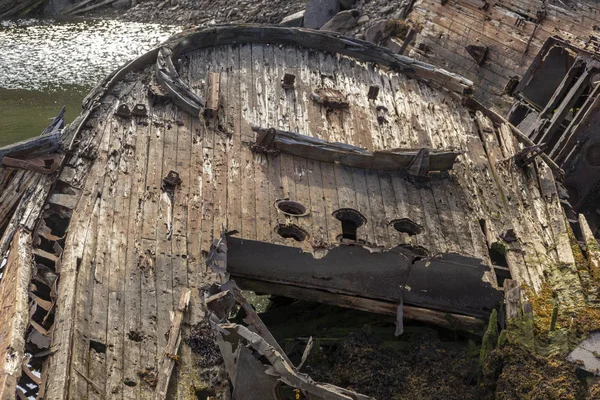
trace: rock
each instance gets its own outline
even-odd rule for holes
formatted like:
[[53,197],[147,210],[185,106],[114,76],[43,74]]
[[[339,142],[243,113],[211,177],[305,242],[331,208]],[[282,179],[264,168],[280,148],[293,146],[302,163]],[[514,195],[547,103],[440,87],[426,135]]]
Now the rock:
[[384,21],[380,21],[376,23],[367,29],[365,33],[365,40],[377,44],[379,44],[387,40],[389,36],[386,32],[387,22],[385,19]]
[[320,29],[325,31],[342,32],[346,32],[351,30],[358,25],[357,19],[360,13],[356,10],[348,10],[346,11],[342,11],[337,14],[322,27]]
[[302,27],[304,18],[305,10],[303,10],[296,13],[287,16],[281,21],[279,25],[289,27]]
[[357,22],[359,26],[360,25],[363,25],[369,21],[371,19],[366,15],[364,15],[360,17]]
[[353,9],[356,2],[356,0],[340,0],[340,6],[341,10],[348,10]]
[[386,7],[385,7],[380,10],[380,14],[383,15],[391,13],[395,8],[395,6],[391,5]]
[[369,41],[376,44],[381,44],[386,43],[392,37],[397,37],[403,39],[405,38],[410,28],[410,25],[404,21],[398,20],[384,20],[376,23],[365,31],[365,40]]
[[130,8],[131,4],[131,0],[118,0],[111,4],[113,8],[122,10]]
[[319,29],[337,14],[340,10],[340,0],[310,0],[305,11],[304,18],[304,27],[315,29]]
[[588,338],[581,343],[568,355],[567,360],[578,364],[580,368],[596,375],[600,375],[600,333],[594,333]]

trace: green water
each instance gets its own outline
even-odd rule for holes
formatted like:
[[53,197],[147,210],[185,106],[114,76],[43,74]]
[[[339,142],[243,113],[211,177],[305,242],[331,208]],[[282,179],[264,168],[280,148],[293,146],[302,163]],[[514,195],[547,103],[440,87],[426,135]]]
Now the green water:
[[71,122],[81,112],[81,102],[89,88],[74,86],[65,86],[62,90],[47,92],[33,90],[13,89],[0,88],[0,147],[28,138],[39,135],[49,123],[51,119],[57,115],[63,105],[66,106],[66,122]]
[[39,135],[64,104],[68,124],[81,112],[81,102],[88,92],[100,81],[114,70],[158,45],[181,28],[174,26],[105,20],[84,20],[62,21],[28,19],[13,21],[0,21],[0,147]]

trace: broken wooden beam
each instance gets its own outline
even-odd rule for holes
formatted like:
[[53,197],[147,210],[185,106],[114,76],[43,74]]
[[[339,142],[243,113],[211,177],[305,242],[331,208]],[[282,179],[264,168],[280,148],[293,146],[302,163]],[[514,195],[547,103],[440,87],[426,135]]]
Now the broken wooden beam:
[[167,344],[160,362],[157,379],[157,384],[155,394],[155,400],[162,400],[167,399],[167,392],[171,376],[175,363],[178,358],[177,354],[181,340],[180,333],[184,315],[188,307],[190,301],[191,293],[191,289],[184,289],[181,295],[179,303],[173,317],[171,327],[169,331],[169,338]]
[[[204,100],[193,93],[188,85],[182,81],[176,69],[172,59],[171,50],[165,47],[161,47],[156,58],[156,72],[155,76],[157,81],[161,88],[165,90],[166,94],[176,105],[187,113],[194,117],[200,116],[200,111],[204,106]],[[148,53],[151,57],[153,53]]]
[[51,174],[57,171],[60,167],[64,158],[64,154],[58,153],[52,153],[32,158],[23,159],[7,156],[2,158],[1,165],[9,167],[22,169],[44,174]]
[[[252,129],[257,133],[257,140],[254,146],[256,152],[268,152],[274,150],[318,161],[343,164],[351,167],[382,170],[407,170],[412,166],[416,159],[420,160],[414,169],[420,176],[424,172],[423,167],[428,171],[446,171],[452,169],[456,159],[462,152],[451,150],[421,149],[392,149],[384,151],[370,151],[363,148],[341,143],[336,143],[292,132],[283,131],[271,128],[265,129],[256,127]],[[427,150],[427,158],[422,150]],[[428,161],[423,165],[425,157]]]
[[16,157],[25,155],[29,158],[60,151],[61,149],[61,137],[59,132],[54,132],[49,134],[22,141],[17,143],[0,148],[0,160],[3,160],[6,156]]
[[[245,344],[264,357],[268,364],[263,364],[259,365],[260,371],[263,374],[279,377],[279,379],[292,387],[297,388],[301,391],[317,398],[328,400],[374,400],[374,398],[346,389],[332,385],[319,383],[312,380],[308,375],[298,372],[296,368],[284,358],[282,353],[272,346],[263,338],[242,325],[231,323],[223,323],[215,326],[215,332],[219,341],[228,341],[230,344],[230,348],[242,348]],[[265,399],[276,398],[273,393],[263,393]],[[232,358],[233,354],[224,354],[224,357]],[[249,382],[249,388],[253,386],[254,382]]]
[[[465,106],[469,107],[480,112],[494,123],[500,125],[504,124],[510,128],[510,130],[517,140],[527,146],[535,146],[535,144],[527,135],[523,134],[520,130],[499,114],[484,106],[478,101],[471,97],[466,97],[464,100]],[[563,179],[565,175],[563,171],[547,154],[543,153],[539,155],[547,165],[551,168],[558,178]]]
[[[315,302],[385,315],[397,316],[398,304],[356,296],[352,296],[308,288],[303,288],[292,285],[285,285],[250,279],[235,277],[235,281],[243,289],[301,300]],[[452,329],[459,329],[482,333],[487,321],[479,318],[458,314],[442,312],[403,304],[403,315],[404,319],[417,321]]]

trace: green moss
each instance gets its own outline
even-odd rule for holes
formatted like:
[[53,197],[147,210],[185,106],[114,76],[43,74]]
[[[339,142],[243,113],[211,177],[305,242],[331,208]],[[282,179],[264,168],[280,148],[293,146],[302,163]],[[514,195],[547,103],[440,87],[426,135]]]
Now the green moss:
[[508,343],[508,337],[507,332],[508,331],[504,330],[500,332],[498,339],[497,347],[500,348],[501,348],[507,345]]
[[589,261],[585,256],[575,236],[573,231],[568,223],[566,225],[567,227],[569,239],[573,255],[575,260],[576,266],[578,271],[589,271],[590,269]]
[[[586,244],[588,255],[592,253],[600,256],[600,246],[596,240],[589,240]],[[590,273],[592,280],[595,284],[600,284],[600,266],[595,266],[589,263]]]
[[494,309],[491,314],[488,324],[488,327],[484,335],[481,348],[480,355],[480,364],[482,367],[486,360],[492,351],[496,346],[498,342],[498,319],[497,310]]

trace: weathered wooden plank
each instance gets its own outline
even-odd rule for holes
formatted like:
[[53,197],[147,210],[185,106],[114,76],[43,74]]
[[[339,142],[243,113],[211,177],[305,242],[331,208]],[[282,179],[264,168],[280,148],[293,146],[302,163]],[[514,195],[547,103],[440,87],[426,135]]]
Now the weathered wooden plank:
[[190,289],[184,289],[182,293],[177,307],[175,310],[173,319],[168,334],[169,340],[164,348],[164,352],[160,359],[160,364],[158,372],[156,392],[154,398],[157,400],[167,400],[167,391],[172,372],[176,361],[180,343],[181,341],[180,332],[183,321],[184,315],[187,309],[190,299]]
[[143,273],[140,261],[142,257],[141,239],[143,211],[142,205],[145,193],[146,168],[148,164],[147,158],[150,136],[150,128],[134,123],[135,137],[134,159],[129,169],[132,179],[129,202],[129,209],[127,235],[127,243],[124,273],[124,327],[123,332],[124,338],[123,367],[123,399],[139,399],[141,381],[139,382],[137,373],[140,369],[142,342],[146,336],[142,333],[141,310],[141,277]]
[[48,134],[37,137],[6,146],[0,148],[0,162],[5,157],[9,156],[12,157],[16,157],[25,155],[29,158],[36,156],[47,154],[60,151],[62,144],[60,134],[59,132],[53,132]]
[[[250,94],[252,100],[249,106],[254,110],[253,122],[258,123],[264,123],[270,120],[269,98],[271,91],[276,83],[278,73],[274,58],[274,46],[253,45],[251,49],[252,53],[252,72],[253,82]],[[274,236],[274,228],[271,224],[272,201],[269,191],[269,171],[270,165],[265,155],[257,153],[251,154],[254,171],[255,189],[255,199],[256,239],[263,241],[270,241]],[[284,53],[278,53],[279,59]],[[270,76],[270,80],[265,79]]]
[[[97,197],[91,216],[85,242],[85,250],[81,259],[79,270],[74,284],[77,287],[72,289],[75,291],[74,316],[74,331],[71,354],[71,360],[72,368],[81,371],[87,371],[89,362],[90,346],[89,342],[91,334],[89,321],[91,317],[92,303],[94,268],[94,260],[97,248],[98,228],[98,223],[101,199]],[[88,383],[78,374],[71,374],[71,382],[69,390],[69,397],[74,399],[87,397],[88,389]],[[61,284],[63,281],[64,269],[61,273]]]
[[[240,169],[242,144],[241,141],[241,123],[240,82],[240,51],[238,46],[229,47],[228,54],[228,59],[231,66],[231,71],[228,78],[229,83],[227,97],[225,100],[227,117],[231,119],[231,126],[228,126],[232,133],[228,146],[228,185],[227,226],[229,230],[235,229],[240,230],[242,225],[240,189],[241,187],[241,173]],[[275,103],[274,98],[272,103]]]
[[[397,316],[397,304],[382,302],[375,300],[340,294],[335,294],[319,290],[303,288],[287,285],[282,285],[242,278],[237,278],[236,281],[241,287],[245,289],[293,298],[312,301],[387,315]],[[452,327],[454,322],[456,322],[470,330],[480,331],[484,327],[485,322],[477,318],[456,314],[449,314],[417,307],[403,305],[403,315],[406,319],[419,321],[441,326]],[[451,316],[450,320],[446,316]]]
[[[87,375],[96,377],[96,385],[102,390],[106,392],[107,384],[107,355],[108,309],[110,298],[110,271],[116,261],[113,257],[118,245],[112,232],[115,212],[115,197],[109,194],[114,189],[118,174],[118,166],[120,154],[119,148],[123,133],[117,120],[109,120],[106,128],[110,130],[111,142],[108,146],[108,156],[104,178],[103,194],[100,202],[98,240],[98,245],[96,250],[93,286],[93,296],[91,318],[89,358],[88,371],[80,371]],[[104,398],[105,393],[100,394],[88,387],[88,398],[95,399]]]
[[[156,283],[157,325],[157,346],[159,350],[165,347],[167,340],[165,335],[169,331],[170,323],[170,314],[173,308],[173,248],[172,235],[173,201],[167,191],[162,190],[159,206],[157,228],[155,272]],[[163,134],[164,138],[164,150],[162,162],[162,178],[166,176],[168,172],[176,169],[178,132],[178,127],[174,120],[175,108],[171,105],[165,105]]]
[[[108,155],[111,133],[110,124],[99,122],[99,126],[87,132],[89,136],[83,145],[86,149],[76,149],[77,154],[96,153],[99,162],[93,165],[88,161],[78,162],[74,179],[83,186],[82,195],[85,199],[71,216],[70,227],[61,261],[61,278],[59,282],[57,307],[53,335],[53,345],[56,351],[49,356],[47,372],[48,375],[46,393],[57,398],[64,398],[71,395],[68,391],[69,379],[75,390],[74,398],[78,398],[77,392],[87,396],[87,382],[78,382],[82,379],[69,368],[78,362],[84,371],[88,371],[89,353],[89,336],[82,332],[89,331],[92,302],[94,267],[91,262],[96,254],[96,247],[90,243],[88,265],[84,266],[82,274],[78,274],[86,248],[88,233],[98,236],[97,225],[93,225],[99,217],[101,195],[105,180],[104,175],[98,172],[104,169]],[[80,291],[76,290],[81,279],[87,289]],[[89,170],[90,179],[84,179]]]
[[32,269],[30,264],[32,257],[31,251],[32,241],[31,233],[23,229],[19,229],[15,235],[11,252],[3,271],[3,278],[0,284],[0,304],[2,311],[0,318],[2,329],[0,333],[0,399],[13,399],[17,389],[17,384],[22,372],[21,366],[25,356],[25,338],[27,329],[29,325],[29,299],[28,295]]
[[[222,115],[217,119],[212,121],[212,124],[219,121],[216,127],[213,126],[214,131],[214,138],[213,161],[212,168],[214,176],[214,180],[215,192],[213,214],[214,212],[213,228],[214,236],[217,237],[226,229],[227,221],[227,191],[228,187],[227,176],[228,172],[227,165],[227,152],[228,132],[224,132],[218,125],[222,127],[226,127],[226,117]],[[227,55],[226,48],[217,48],[213,54],[210,64],[212,70],[219,71],[221,78],[219,104],[225,103],[224,95],[228,94],[229,79],[228,66],[223,63],[227,60]],[[225,109],[221,108],[220,113],[225,114]]]
[[[293,110],[289,109],[290,101],[295,95],[294,91],[284,89],[281,84],[283,71],[287,71],[285,64],[285,53],[277,46],[268,46],[264,52],[265,72],[264,76],[265,104],[265,120],[272,124],[272,126],[289,127],[291,122],[290,114],[293,115]],[[285,188],[289,189],[290,182],[284,171],[289,159],[278,156],[273,157],[266,157],[266,160],[261,157],[255,157],[256,162],[263,163],[267,161],[267,165],[260,168],[267,173],[266,183],[260,183],[268,185],[266,196],[262,195],[268,203],[265,212],[269,214],[269,232],[274,243],[284,243],[286,239],[277,234],[276,227],[287,222],[287,217],[273,206],[278,199],[291,198],[290,192],[286,197]],[[257,190],[257,197],[260,196]],[[259,228],[257,224],[257,232]]]
[[248,149],[248,137],[251,133],[250,128],[254,120],[253,113],[260,111],[252,109],[251,105],[254,104],[253,91],[253,60],[252,45],[247,44],[240,47],[240,93],[242,112],[240,123],[243,137],[241,154],[242,154],[240,166],[242,179],[241,192],[242,223],[241,230],[243,237],[256,237],[257,230],[255,217],[256,213],[255,174],[253,162],[253,156]]

